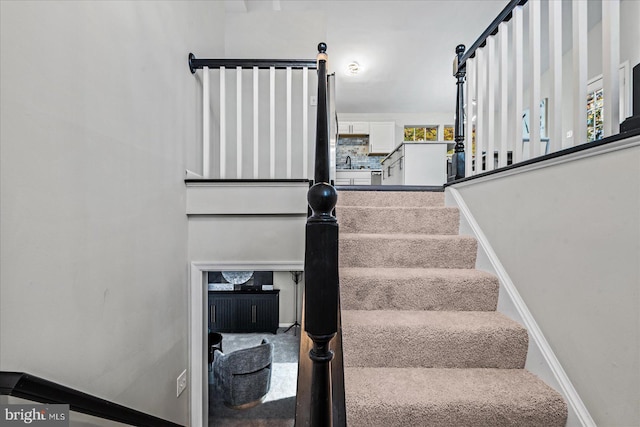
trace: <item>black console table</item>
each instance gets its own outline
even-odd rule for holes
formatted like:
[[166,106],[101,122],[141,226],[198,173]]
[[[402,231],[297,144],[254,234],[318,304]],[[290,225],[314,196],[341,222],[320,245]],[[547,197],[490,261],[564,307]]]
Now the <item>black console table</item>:
[[267,332],[276,333],[279,325],[279,290],[259,291],[245,291],[208,291],[209,313],[208,324],[211,332],[245,333],[250,332]]

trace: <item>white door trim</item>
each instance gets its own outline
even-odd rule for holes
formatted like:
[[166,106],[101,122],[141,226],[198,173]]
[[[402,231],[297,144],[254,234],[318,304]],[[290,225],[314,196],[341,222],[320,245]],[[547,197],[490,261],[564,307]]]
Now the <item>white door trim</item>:
[[205,362],[207,355],[206,341],[207,337],[207,295],[208,289],[203,273],[210,271],[235,271],[248,270],[253,271],[257,270],[266,271],[302,271],[304,267],[304,261],[299,261],[258,261],[236,262],[224,261],[214,262],[191,262],[189,276],[189,356],[189,380],[190,384],[189,405],[189,426],[194,427],[208,427],[208,372],[205,368]]

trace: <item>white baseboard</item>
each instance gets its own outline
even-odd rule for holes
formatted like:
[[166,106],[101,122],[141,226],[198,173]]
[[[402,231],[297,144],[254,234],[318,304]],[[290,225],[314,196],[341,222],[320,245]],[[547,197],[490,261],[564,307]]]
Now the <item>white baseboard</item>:
[[556,390],[564,397],[568,405],[568,413],[567,427],[595,427],[597,426],[560,363],[504,267],[499,260],[492,247],[461,196],[456,189],[447,186],[445,194],[445,201],[448,206],[457,206],[460,211],[460,233],[474,236],[478,242],[478,257],[475,268],[497,275],[500,283],[498,310],[508,316],[521,323],[528,331],[530,337],[528,354],[525,368],[539,377]]

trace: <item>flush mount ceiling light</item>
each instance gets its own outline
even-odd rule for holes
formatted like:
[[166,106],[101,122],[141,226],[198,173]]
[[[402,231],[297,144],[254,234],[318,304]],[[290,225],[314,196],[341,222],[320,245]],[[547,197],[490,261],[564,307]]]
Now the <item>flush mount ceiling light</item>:
[[346,73],[349,75],[357,75],[360,71],[361,70],[360,66],[357,62],[353,61],[347,65],[347,68]]

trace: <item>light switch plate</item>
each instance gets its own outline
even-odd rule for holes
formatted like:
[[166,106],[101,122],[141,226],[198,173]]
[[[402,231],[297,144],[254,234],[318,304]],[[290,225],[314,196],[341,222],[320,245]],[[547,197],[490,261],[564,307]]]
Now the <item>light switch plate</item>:
[[179,397],[182,392],[186,389],[187,385],[187,371],[186,369],[178,376],[177,381],[177,397]]

